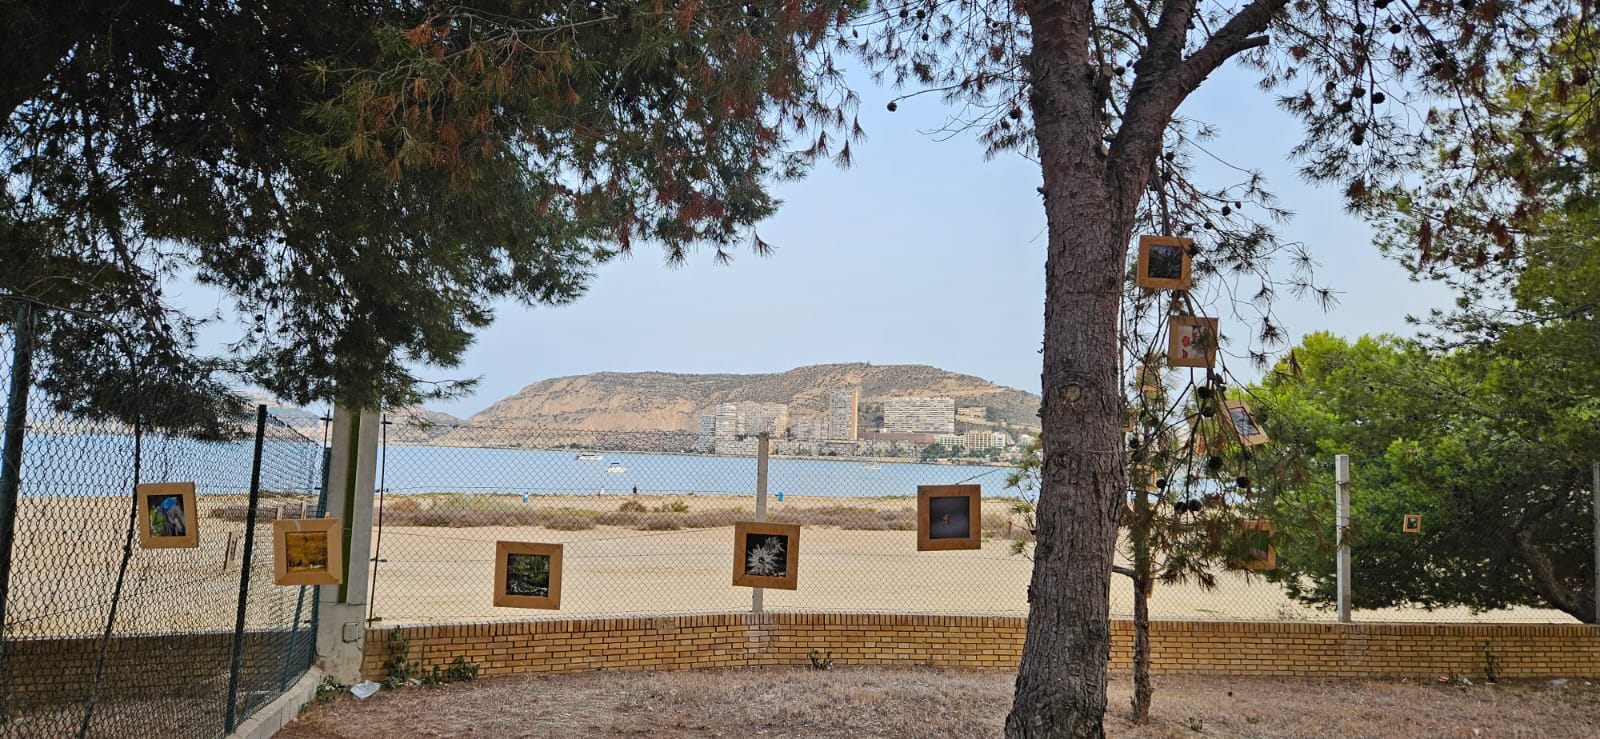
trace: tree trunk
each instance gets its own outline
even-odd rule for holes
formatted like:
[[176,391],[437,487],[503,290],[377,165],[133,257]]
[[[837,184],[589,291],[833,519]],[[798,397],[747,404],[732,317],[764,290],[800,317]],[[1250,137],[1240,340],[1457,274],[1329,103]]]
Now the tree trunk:
[[1141,569],[1139,577],[1134,578],[1134,609],[1133,670],[1134,686],[1131,720],[1136,725],[1146,725],[1149,721],[1149,711],[1154,688],[1150,681],[1150,623],[1148,601],[1153,583],[1147,569]]
[[1030,65],[1033,80],[1032,101],[1043,176],[1049,243],[1046,262],[1045,336],[1042,381],[1042,465],[1034,567],[1029,588],[1030,613],[1012,708],[1005,726],[1007,737],[1103,737],[1107,661],[1109,656],[1109,583],[1120,516],[1125,497],[1120,408],[1118,318],[1126,253],[1138,193],[1120,193],[1107,174],[1101,139],[1101,112],[1088,62],[1089,3],[1039,3],[1028,7],[1035,40]]

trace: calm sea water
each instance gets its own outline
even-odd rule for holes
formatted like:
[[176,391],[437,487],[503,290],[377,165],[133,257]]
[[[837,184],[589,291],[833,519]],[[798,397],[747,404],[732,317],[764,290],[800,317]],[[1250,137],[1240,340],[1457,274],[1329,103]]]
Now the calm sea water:
[[[438,492],[519,494],[628,494],[636,488],[642,494],[753,495],[756,487],[755,458],[604,452],[600,461],[579,460],[574,450],[555,451],[423,446],[390,446],[381,451],[380,484],[393,495]],[[986,498],[1015,495],[1003,486],[1009,467],[773,458],[769,465],[768,494],[805,497],[914,496],[918,485],[968,483],[980,485]],[[21,491],[24,496],[107,496],[127,494],[133,480],[133,443],[125,436],[34,433],[25,440]],[[195,481],[201,494],[246,493],[250,486],[252,442],[214,443],[149,439],[142,450],[141,481]],[[264,490],[283,492],[315,492],[321,481],[321,449],[317,444],[268,441],[263,448],[262,483]]]

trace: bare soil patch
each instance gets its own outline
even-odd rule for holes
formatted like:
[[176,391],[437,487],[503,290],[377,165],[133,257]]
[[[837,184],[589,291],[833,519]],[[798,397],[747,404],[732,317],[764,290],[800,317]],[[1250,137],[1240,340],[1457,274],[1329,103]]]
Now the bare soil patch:
[[[679,737],[999,737],[1015,680],[1009,673],[900,668],[842,667],[827,671],[782,668],[648,673],[600,673],[499,677],[446,686],[385,690],[363,703],[347,695],[313,708],[277,735],[281,739],[388,739],[392,737],[581,737],[604,736]],[[1557,689],[1544,680],[1465,686],[1412,681],[1329,681],[1181,676],[1157,677],[1151,725],[1136,728],[1126,719],[1131,683],[1121,676],[1112,679],[1105,729],[1110,737],[1163,738],[1210,736],[1276,738],[1353,737],[1600,737],[1600,686],[1576,679]]]

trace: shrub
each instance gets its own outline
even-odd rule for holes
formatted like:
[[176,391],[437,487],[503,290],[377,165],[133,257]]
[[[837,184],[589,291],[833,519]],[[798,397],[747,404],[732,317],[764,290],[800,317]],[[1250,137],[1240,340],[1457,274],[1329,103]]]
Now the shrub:
[[618,508],[618,512],[644,512],[648,509],[644,504],[633,500],[629,500],[622,503]]

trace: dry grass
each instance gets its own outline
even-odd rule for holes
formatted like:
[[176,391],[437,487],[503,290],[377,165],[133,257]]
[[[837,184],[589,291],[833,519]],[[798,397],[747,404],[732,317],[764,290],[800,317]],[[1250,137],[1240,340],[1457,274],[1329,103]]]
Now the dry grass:
[[[651,673],[608,673],[492,678],[469,684],[384,691],[364,703],[347,696],[314,709],[277,735],[282,739],[332,739],[489,736],[502,737],[646,736],[663,737],[999,737],[1014,681],[1011,674],[907,668],[841,668],[826,672],[789,668]],[[1106,728],[1110,737],[1164,738],[1218,736],[1273,738],[1326,737],[1587,737],[1600,736],[1600,688],[1578,679],[1557,690],[1542,680],[1467,687],[1396,681],[1321,681],[1220,677],[1158,677],[1150,726],[1134,727],[1125,718],[1131,687],[1125,678],[1112,679]]]

